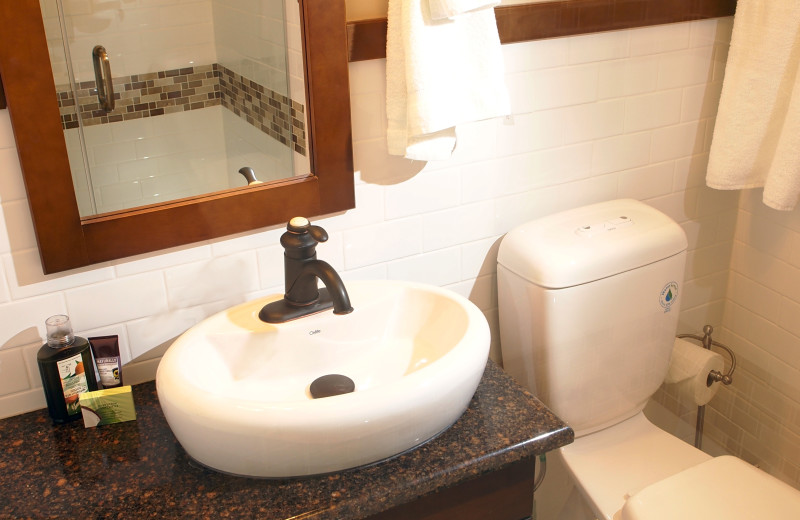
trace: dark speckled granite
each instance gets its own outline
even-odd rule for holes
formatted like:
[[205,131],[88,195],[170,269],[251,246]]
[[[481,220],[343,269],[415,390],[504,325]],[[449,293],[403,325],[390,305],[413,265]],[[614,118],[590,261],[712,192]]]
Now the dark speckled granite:
[[53,427],[45,409],[0,421],[0,518],[169,518],[360,519],[503,467],[520,460],[571,443],[574,432],[491,361],[467,411],[453,427],[425,445],[387,461],[364,468],[323,476],[291,480],[265,480],[228,476],[200,467],[189,459],[167,426],[152,382],[133,387],[138,421],[84,430],[82,422]]

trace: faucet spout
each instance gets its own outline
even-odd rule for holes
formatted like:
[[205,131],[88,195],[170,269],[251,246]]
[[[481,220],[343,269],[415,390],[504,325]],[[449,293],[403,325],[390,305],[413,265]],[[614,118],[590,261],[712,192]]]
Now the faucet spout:
[[[286,233],[281,237],[281,244],[285,247],[284,259],[286,292],[283,299],[272,302],[263,307],[259,313],[259,318],[268,323],[281,323],[333,307],[334,314],[347,314],[353,311],[345,285],[336,271],[327,262],[317,259],[315,248],[318,242],[325,242],[329,236],[321,227],[311,225],[306,218],[296,217],[289,222]],[[318,280],[322,281],[325,287],[318,289]]]
[[260,184],[263,182],[257,179],[253,168],[249,167],[241,167],[238,171],[245,179],[249,185]]
[[[300,274],[285,295],[285,299],[298,306],[311,305],[325,305],[324,309],[332,305],[334,314],[348,314],[353,310],[344,284],[337,272],[327,262],[317,259],[307,262],[302,266]],[[327,291],[319,290],[316,302],[307,303],[302,300],[302,295],[310,285],[316,288],[316,278],[322,281]]]

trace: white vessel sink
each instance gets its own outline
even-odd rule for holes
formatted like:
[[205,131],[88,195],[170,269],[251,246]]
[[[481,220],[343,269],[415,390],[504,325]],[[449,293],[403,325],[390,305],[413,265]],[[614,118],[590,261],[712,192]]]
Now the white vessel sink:
[[[488,355],[490,339],[488,326],[482,312],[466,299],[448,290],[420,284],[382,281],[347,283],[354,312],[336,316],[329,310],[279,325],[263,323],[257,316],[264,304],[282,297],[278,295],[238,305],[204,320],[176,339],[161,360],[156,378],[159,401],[171,429],[190,457],[213,469],[239,475],[263,477],[292,477],[337,471],[379,461],[418,446],[451,426],[466,409],[483,374]],[[348,377],[356,384],[354,392],[314,399],[308,388],[317,377],[337,373]]]

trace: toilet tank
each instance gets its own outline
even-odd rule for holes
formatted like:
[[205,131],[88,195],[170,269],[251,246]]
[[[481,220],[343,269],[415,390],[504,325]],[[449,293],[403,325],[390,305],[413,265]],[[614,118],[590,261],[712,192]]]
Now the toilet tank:
[[677,326],[687,244],[683,229],[664,214],[645,204],[631,199],[622,199],[576,208],[523,224],[507,234],[501,243],[498,255],[498,288],[501,343],[504,369],[533,392],[581,436],[615,424],[638,413],[661,384],[667,371]]

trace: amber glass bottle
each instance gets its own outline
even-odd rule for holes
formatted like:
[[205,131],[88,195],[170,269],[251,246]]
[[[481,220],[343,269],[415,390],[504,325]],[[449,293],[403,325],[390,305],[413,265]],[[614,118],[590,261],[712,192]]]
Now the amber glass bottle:
[[38,351],[37,360],[50,416],[55,423],[65,423],[82,417],[79,401],[79,394],[88,391],[93,391],[98,389],[89,342],[84,338],[74,336],[69,318],[65,315],[56,315],[46,319],[47,341]]

